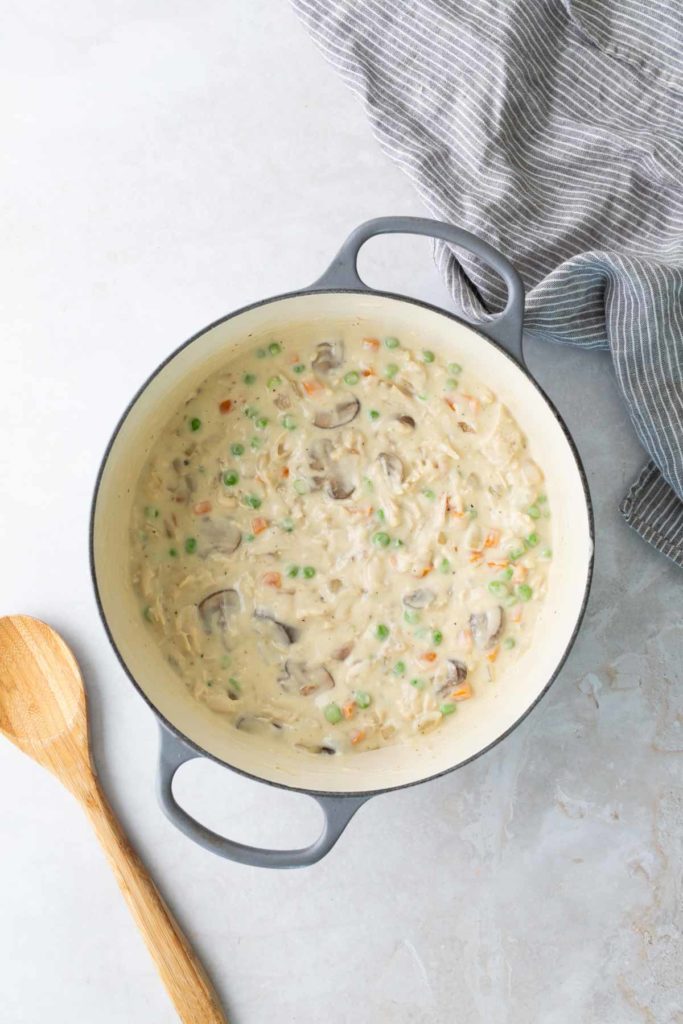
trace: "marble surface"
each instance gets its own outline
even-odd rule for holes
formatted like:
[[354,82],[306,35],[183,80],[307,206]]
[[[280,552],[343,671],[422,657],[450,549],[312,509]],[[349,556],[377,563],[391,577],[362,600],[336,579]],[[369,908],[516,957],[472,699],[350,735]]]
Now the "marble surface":
[[[370,136],[362,109],[327,67],[283,0],[119,0],[114,4],[76,0],[66,6],[36,2],[6,6],[0,48],[4,125],[0,196],[3,229],[0,406],[3,412],[0,613],[23,611],[44,617],[64,632],[82,660],[89,691],[96,760],[112,802],[214,978],[233,1024],[387,1022],[394,1024],[679,1024],[683,1019],[683,706],[680,572],[623,525],[616,506],[644,459],[617,394],[607,356],[530,344],[530,362],[564,414],[585,461],[597,513],[596,576],[584,628],[560,677],[539,707],[507,741],[473,764],[435,783],[375,799],[362,808],[336,849],[319,866],[277,874],[222,862],[174,832],[157,807],[153,789],[157,740],[154,719],[124,678],[97,619],[88,573],[86,535],[90,494],[102,449],[130,394],[168,351],[204,324],[241,304],[312,281],[354,224],[377,214],[424,212],[411,187]],[[167,1024],[176,1019],[87,824],[72,799],[9,744],[0,741],[0,863],[3,883],[0,922],[0,1019],[5,1023]],[[178,781],[181,798],[205,821],[247,841],[280,844],[307,842],[318,829],[318,810],[304,797],[278,793],[205,763],[187,767]],[[446,299],[425,242],[403,238],[371,243],[362,259],[367,280],[442,303]]]

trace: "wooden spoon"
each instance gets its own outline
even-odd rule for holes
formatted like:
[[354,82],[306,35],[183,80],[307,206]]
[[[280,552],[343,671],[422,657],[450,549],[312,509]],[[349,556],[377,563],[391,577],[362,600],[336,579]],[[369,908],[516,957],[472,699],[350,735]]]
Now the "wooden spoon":
[[129,844],[100,787],[90,755],[88,738],[85,691],[77,662],[62,638],[46,624],[29,616],[0,617],[0,731],[23,751],[54,774],[80,802],[89,817],[180,1018],[186,1024],[227,1024],[216,996],[198,960],[192,951],[142,863]]

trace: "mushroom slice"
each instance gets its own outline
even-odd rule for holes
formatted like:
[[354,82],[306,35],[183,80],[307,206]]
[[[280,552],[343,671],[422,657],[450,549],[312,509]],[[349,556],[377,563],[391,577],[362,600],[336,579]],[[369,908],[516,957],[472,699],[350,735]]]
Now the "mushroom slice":
[[481,650],[487,650],[493,647],[499,638],[503,628],[503,610],[501,606],[497,606],[484,612],[472,613],[469,620],[470,627],[476,647]]
[[402,425],[411,429],[415,429],[416,425],[416,421],[412,416],[405,414],[401,415],[397,415],[396,420]]
[[205,517],[200,521],[199,532],[204,540],[209,544],[210,549],[203,557],[215,553],[226,555],[233,554],[241,544],[242,534],[238,526],[230,520],[224,519],[210,519]]
[[333,477],[329,479],[327,491],[330,497],[336,500],[344,500],[350,498],[353,494],[355,490],[355,485],[348,484],[339,477]]
[[239,611],[241,606],[239,595],[235,589],[225,589],[211,593],[197,604],[198,612],[206,633],[210,634],[217,625],[220,631],[224,631],[227,627],[230,616]]
[[274,618],[272,614],[266,611],[259,610],[253,613],[254,625],[257,631],[261,636],[277,645],[284,646],[288,646],[296,641],[299,632],[294,628],[283,623]]
[[332,658],[336,661],[344,661],[350,654],[355,644],[351,641],[340,647],[331,654]]
[[308,464],[310,469],[316,472],[324,472],[331,453],[333,449],[332,441],[328,438],[318,438],[312,442],[307,451]]
[[465,682],[468,672],[467,664],[458,659],[448,659],[446,665],[446,677],[444,681],[436,690],[437,696],[443,696],[455,687],[460,685]]
[[301,750],[317,754],[335,755],[337,751],[332,747],[325,744],[318,745],[316,744],[308,744],[301,742],[295,744],[295,748]]
[[434,591],[428,588],[420,588],[403,596],[403,603],[407,606],[413,609],[423,609],[433,602],[436,596]]
[[341,340],[325,341],[317,345],[317,353],[311,364],[312,370],[318,375],[327,376],[331,370],[336,369],[341,366],[344,360],[344,342]]
[[273,732],[282,730],[283,724],[277,720],[267,715],[244,715],[235,720],[235,727],[239,730],[255,734],[269,734]]
[[338,403],[330,410],[319,410],[314,417],[314,425],[322,429],[334,429],[348,424],[358,415],[360,408],[360,401],[354,396],[351,396]]
[[335,683],[333,678],[327,669],[322,665],[310,666],[305,662],[288,659],[284,665],[282,674],[278,677],[278,681],[285,693],[293,694],[297,693],[303,696],[308,696],[334,688]]
[[381,452],[379,455],[379,460],[383,470],[387,478],[392,485],[400,484],[404,478],[404,466],[402,461],[399,456],[393,453]]

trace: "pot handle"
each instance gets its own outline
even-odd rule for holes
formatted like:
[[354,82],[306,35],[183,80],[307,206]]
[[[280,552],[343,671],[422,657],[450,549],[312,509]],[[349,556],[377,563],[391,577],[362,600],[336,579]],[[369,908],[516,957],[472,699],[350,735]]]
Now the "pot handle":
[[157,792],[163,811],[172,823],[187,836],[206,849],[220,856],[240,863],[258,867],[289,868],[308,866],[322,859],[332,848],[357,810],[368,799],[365,795],[357,796],[312,795],[321,807],[324,815],[324,825],[320,836],[309,847],[286,850],[272,850],[248,846],[217,834],[197,821],[178,804],[173,794],[172,787],[174,776],[182,764],[202,756],[197,751],[187,745],[162,724],[160,728],[161,738],[159,768],[157,780]]
[[506,257],[485,241],[466,231],[446,223],[424,218],[395,216],[372,219],[358,226],[348,237],[325,273],[309,287],[310,291],[342,289],[373,291],[361,279],[357,270],[357,256],[363,244],[376,235],[394,233],[421,235],[437,238],[469,251],[497,271],[507,285],[507,302],[503,311],[490,320],[471,323],[482,333],[500,345],[523,366],[522,337],[524,309],[524,287],[521,277]]

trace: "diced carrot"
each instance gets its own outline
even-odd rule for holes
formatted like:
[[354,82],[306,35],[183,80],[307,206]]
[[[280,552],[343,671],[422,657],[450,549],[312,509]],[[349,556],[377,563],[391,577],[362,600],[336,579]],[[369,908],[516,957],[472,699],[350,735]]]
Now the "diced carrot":
[[458,642],[463,649],[468,652],[472,649],[473,638],[471,630],[467,628],[460,630]]
[[280,588],[282,584],[282,580],[280,572],[268,572],[264,574],[263,579],[264,584],[277,588]]
[[470,553],[469,562],[472,564],[480,562],[482,558],[482,552],[480,551],[472,550]]
[[484,543],[484,548],[490,548],[495,547],[499,543],[500,535],[500,531],[496,529],[491,529],[488,533]]
[[486,563],[488,567],[504,569],[508,567],[508,560],[502,561],[489,561]]
[[212,503],[207,500],[196,503],[193,507],[194,514],[199,515],[205,515],[211,512],[212,508]]
[[285,478],[289,477],[290,473],[290,472],[289,468],[285,466],[285,467],[282,468],[281,475],[284,479]]
[[478,399],[470,395],[463,393],[463,397],[467,402],[470,407],[471,411],[475,414],[479,412],[481,407],[480,403]]
[[290,355],[290,364],[295,365],[299,363],[299,357],[298,353],[295,353]]
[[449,398],[445,397],[444,400],[445,402],[453,412],[457,411],[456,408],[455,404]]
[[421,569],[418,573],[419,577],[423,578],[433,571],[433,566],[430,565]]
[[257,535],[265,531],[268,526],[268,522],[265,518],[261,517],[256,517],[252,519],[252,528],[253,532]]
[[314,378],[310,378],[303,382],[303,386],[307,394],[310,396],[314,394],[322,389],[322,384]]
[[494,649],[487,653],[486,657],[489,662],[495,662],[498,656],[499,652],[499,647],[495,647]]
[[345,719],[349,720],[353,718],[355,713],[356,705],[354,700],[348,700],[342,707],[342,712]]
[[223,414],[229,413],[232,410],[233,404],[232,400],[226,399],[219,403],[219,411]]
[[351,743],[355,745],[361,742],[365,739],[366,735],[365,730],[359,729],[352,734],[351,739]]
[[473,696],[472,688],[469,682],[465,682],[451,692],[450,697],[456,701],[463,701],[469,699]]
[[526,576],[528,571],[526,567],[522,565],[516,565],[514,569],[513,574],[511,578],[514,583],[519,583],[523,582]]
[[372,376],[376,376],[376,372],[372,369],[368,368],[362,370],[362,376],[366,378]]
[[364,347],[377,351],[380,347],[380,341],[375,338],[364,338],[362,343]]
[[425,653],[421,655],[421,660],[423,660],[431,663],[435,661],[437,657],[436,652],[431,651]]

